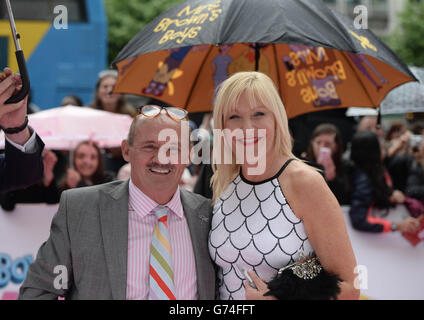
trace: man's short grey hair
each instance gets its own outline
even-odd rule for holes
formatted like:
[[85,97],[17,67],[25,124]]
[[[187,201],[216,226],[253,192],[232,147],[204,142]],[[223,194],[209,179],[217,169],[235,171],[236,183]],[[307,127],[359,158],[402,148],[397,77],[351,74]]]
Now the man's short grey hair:
[[131,146],[133,146],[134,140],[138,119],[139,118],[143,118],[143,115],[138,115],[140,116],[135,117],[132,122],[128,133],[127,140],[128,144]]

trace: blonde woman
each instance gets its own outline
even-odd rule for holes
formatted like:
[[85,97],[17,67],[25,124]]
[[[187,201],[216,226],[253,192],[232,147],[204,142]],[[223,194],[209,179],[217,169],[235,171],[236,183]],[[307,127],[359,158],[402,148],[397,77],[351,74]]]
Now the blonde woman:
[[[288,127],[288,122],[284,106],[271,79],[262,73],[254,72],[242,72],[234,75],[222,83],[216,95],[213,118],[215,129],[233,132],[240,130],[245,134],[244,138],[237,137],[227,144],[227,148],[232,146],[232,163],[227,164],[223,161],[224,155],[218,156],[214,141],[214,174],[212,181],[214,196],[214,205],[212,223],[208,241],[210,254],[218,269],[219,299],[269,299],[274,297],[264,296],[268,289],[267,284],[277,273],[280,268],[299,260],[302,254],[307,256],[314,251],[325,270],[338,275],[343,281],[340,285],[341,291],[337,299],[359,299],[359,291],[354,286],[356,260],[348,236],[340,206],[320,173],[295,158],[292,153],[292,142]],[[259,174],[252,169],[256,166],[246,159],[243,163],[237,164],[236,147],[244,146],[246,150],[253,149],[258,153],[260,145],[264,146],[260,153],[258,161],[265,164],[264,170]],[[246,280],[249,275],[253,282],[253,286]]]

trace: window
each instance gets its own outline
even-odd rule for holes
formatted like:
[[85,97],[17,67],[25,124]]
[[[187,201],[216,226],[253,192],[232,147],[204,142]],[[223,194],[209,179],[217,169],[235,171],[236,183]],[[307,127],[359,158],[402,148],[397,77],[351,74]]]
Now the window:
[[[54,8],[58,5],[62,5],[68,8],[68,22],[87,22],[87,13],[85,4],[85,0],[13,0],[11,3],[15,20],[32,20],[53,21],[56,15],[54,13]],[[5,3],[3,1],[0,5],[0,19],[7,20],[8,16]]]

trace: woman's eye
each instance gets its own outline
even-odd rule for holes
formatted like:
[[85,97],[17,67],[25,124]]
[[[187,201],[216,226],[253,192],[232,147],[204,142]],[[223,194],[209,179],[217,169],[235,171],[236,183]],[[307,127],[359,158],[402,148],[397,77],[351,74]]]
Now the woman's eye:
[[262,112],[257,112],[253,115],[256,116],[263,116],[266,115]]
[[231,115],[229,118],[230,120],[239,118],[239,116],[237,115]]

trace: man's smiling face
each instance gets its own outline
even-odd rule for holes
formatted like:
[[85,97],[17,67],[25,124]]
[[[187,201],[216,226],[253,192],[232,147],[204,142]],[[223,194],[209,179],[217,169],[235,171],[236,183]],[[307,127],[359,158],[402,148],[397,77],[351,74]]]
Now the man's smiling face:
[[[180,164],[164,163],[164,159],[160,159],[160,150],[168,141],[159,141],[159,137],[161,130],[170,129],[174,131],[176,136],[174,140],[178,142],[171,146],[172,150],[178,153],[178,159],[181,159],[181,129],[180,122],[172,120],[167,116],[162,114],[154,118],[142,118],[137,120],[132,146],[127,141],[123,143],[123,155],[126,161],[130,162],[131,166],[131,179],[136,186],[145,193],[156,192],[163,190],[176,189],[179,183],[186,164]],[[170,158],[169,152],[165,154]]]

